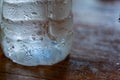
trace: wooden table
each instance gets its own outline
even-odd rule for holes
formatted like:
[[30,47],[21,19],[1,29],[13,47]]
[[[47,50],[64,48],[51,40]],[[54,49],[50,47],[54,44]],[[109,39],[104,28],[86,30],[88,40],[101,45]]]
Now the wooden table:
[[55,65],[51,66],[45,66],[27,67],[16,64],[11,61],[4,56],[1,50],[0,51],[0,80],[120,80],[120,24],[118,20],[120,12],[120,0],[73,0],[74,4],[73,8],[74,16],[74,25],[75,35],[72,48],[70,52],[71,53],[66,60]]

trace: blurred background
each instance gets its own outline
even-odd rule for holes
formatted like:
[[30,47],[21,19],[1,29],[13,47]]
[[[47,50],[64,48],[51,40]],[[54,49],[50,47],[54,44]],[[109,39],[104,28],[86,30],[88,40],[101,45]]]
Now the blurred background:
[[[78,55],[75,57],[79,56],[81,59],[98,62],[101,61],[109,63],[113,66],[112,67],[117,65],[118,66],[119,64],[119,68],[118,68],[120,71],[120,24],[118,19],[120,15],[120,0],[73,0],[73,5],[74,21],[75,39],[74,38],[73,48],[72,50],[73,56]],[[107,69],[113,69],[108,67],[107,67]]]
[[119,24],[117,20],[120,15],[120,0],[74,0],[73,3],[73,11],[75,14],[75,22],[80,22],[84,24],[86,24],[86,23],[93,26],[105,26],[106,24],[106,27],[112,27],[110,26],[114,27],[113,26],[118,29],[120,27],[117,27]]

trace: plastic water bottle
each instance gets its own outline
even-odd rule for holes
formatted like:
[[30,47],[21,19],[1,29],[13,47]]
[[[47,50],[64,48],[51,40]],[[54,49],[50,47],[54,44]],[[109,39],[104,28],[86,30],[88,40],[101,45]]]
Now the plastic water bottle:
[[10,58],[13,62],[23,65],[27,66],[46,65],[51,65],[59,62],[65,59],[69,53],[70,48],[71,46],[73,33],[72,30],[73,23],[72,18],[71,5],[72,7],[72,0],[3,0],[2,7],[2,13],[1,34],[2,38],[1,42],[4,53],[6,57]]

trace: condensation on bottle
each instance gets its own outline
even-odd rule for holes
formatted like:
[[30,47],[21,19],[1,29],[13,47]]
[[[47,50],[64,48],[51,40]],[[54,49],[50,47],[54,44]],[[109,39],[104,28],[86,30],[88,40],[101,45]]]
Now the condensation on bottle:
[[63,60],[68,56],[70,48],[71,48],[73,32],[72,29],[73,24],[72,17],[73,19],[71,8],[72,4],[72,0],[3,0],[2,7],[2,16],[1,31],[1,35],[2,39],[1,42],[4,53],[6,57],[10,58],[13,62],[23,65],[28,66],[47,65],[52,65],[59,62]]

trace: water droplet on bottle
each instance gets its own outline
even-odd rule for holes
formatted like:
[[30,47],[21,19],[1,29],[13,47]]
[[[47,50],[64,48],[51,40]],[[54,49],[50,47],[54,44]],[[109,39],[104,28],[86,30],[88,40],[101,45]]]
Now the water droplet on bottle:
[[37,12],[32,12],[33,15],[37,15]]
[[7,43],[10,43],[9,39],[8,41],[7,39]]
[[37,38],[33,37],[32,36],[32,40],[35,40]]
[[25,20],[27,20],[31,19],[31,17],[27,15],[24,15]]
[[12,46],[13,50],[15,48],[13,44]]
[[43,37],[40,37],[40,40],[43,41]]
[[17,42],[23,41],[19,39],[18,38]]
[[65,46],[65,41],[64,38],[61,42],[62,45]]

